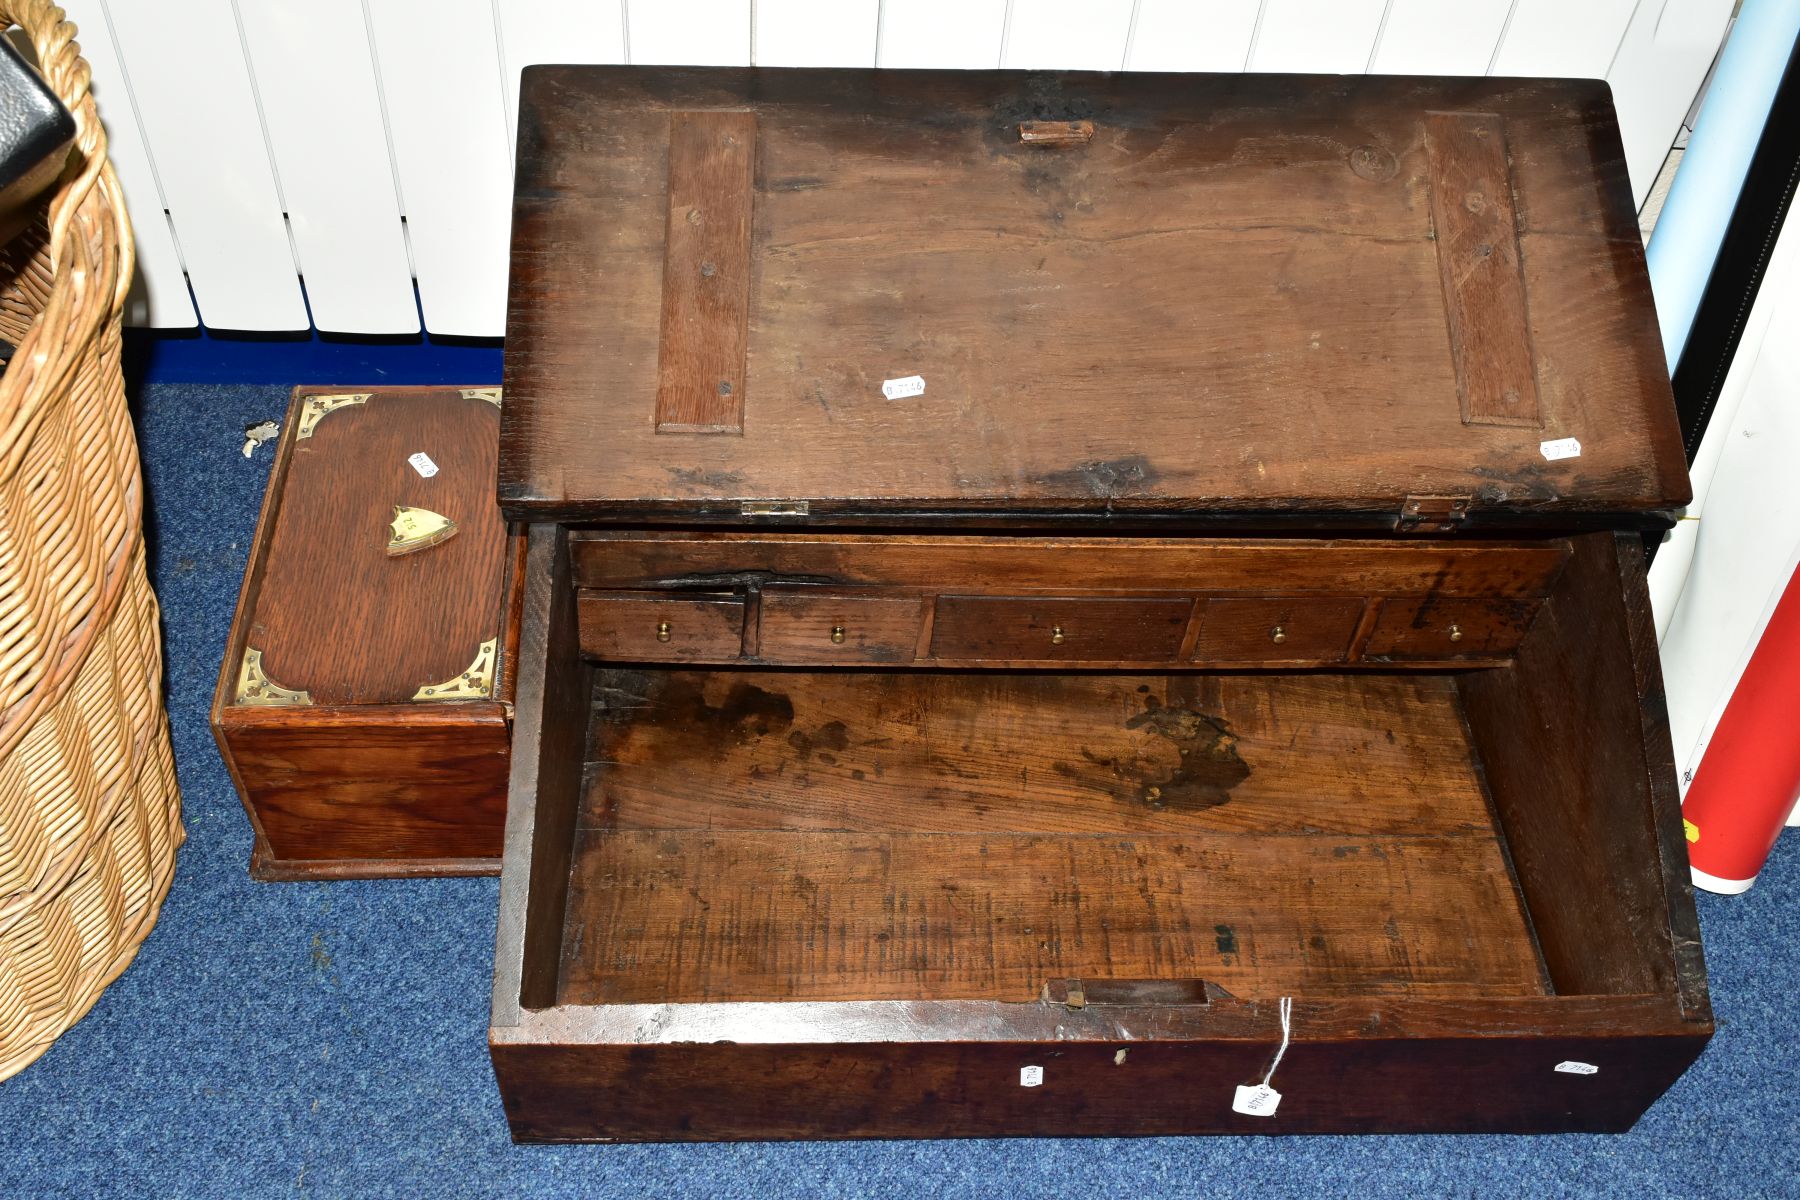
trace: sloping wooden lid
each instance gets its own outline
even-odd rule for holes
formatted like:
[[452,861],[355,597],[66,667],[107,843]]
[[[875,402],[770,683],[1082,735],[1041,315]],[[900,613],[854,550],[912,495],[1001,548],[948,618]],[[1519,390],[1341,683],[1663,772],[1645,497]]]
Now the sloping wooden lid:
[[1685,466],[1610,94],[1598,81],[553,67],[527,69],[522,93],[499,494],[507,515],[522,519],[714,520],[770,507],[796,521],[1234,521],[1390,527],[1409,504],[1467,511],[1466,525],[1655,524],[1689,498]]

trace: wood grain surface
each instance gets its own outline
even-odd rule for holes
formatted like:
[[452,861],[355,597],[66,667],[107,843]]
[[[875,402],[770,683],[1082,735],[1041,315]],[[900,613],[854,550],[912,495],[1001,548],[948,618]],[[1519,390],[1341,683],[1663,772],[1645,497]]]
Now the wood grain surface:
[[604,529],[571,531],[569,552],[577,586],[606,589],[741,586],[751,581],[904,587],[946,592],[1015,594],[1073,588],[1088,591],[1200,590],[1251,595],[1321,593],[1529,599],[1546,595],[1570,553],[1567,538],[1520,541],[1421,539],[1083,537],[762,532],[660,533]]
[[580,1004],[719,1000],[1032,998],[1051,977],[1210,980],[1238,995],[1402,993],[1518,995],[1542,992],[1540,969],[1470,758],[1448,679],[1110,677],[607,672],[598,676],[589,783],[572,861],[559,1003]]
[[[263,552],[260,585],[244,624],[244,639],[262,652],[267,675],[286,688],[307,690],[318,706],[407,703],[420,687],[454,678],[471,665],[482,642],[500,636],[507,544],[507,528],[492,498],[498,412],[490,402],[462,398],[454,389],[401,389],[379,392],[366,404],[342,407],[321,418],[309,438],[292,443],[280,503]],[[395,505],[429,508],[457,522],[457,535],[425,551],[392,558],[385,552]],[[407,460],[421,451],[439,468],[426,479]]]
[[1434,232],[1462,413],[1465,423],[1537,427],[1541,421],[1525,294],[1504,120],[1493,113],[1429,113],[1424,116]]
[[611,669],[598,675],[583,823],[598,829],[887,831],[922,833],[1176,833],[1195,830],[1386,837],[1479,835],[1491,826],[1447,677],[1435,675],[1114,675],[1046,673],[718,672]]
[[[506,378],[509,397],[499,487],[509,515],[546,518],[735,516],[744,499],[809,500],[811,520],[910,514],[919,522],[1046,513],[1103,524],[1144,512],[1203,520],[1309,512],[1372,528],[1389,527],[1407,495],[1469,496],[1471,524],[1555,525],[1581,513],[1655,524],[1688,498],[1685,469],[1614,114],[1604,84],[1572,80],[545,67],[527,71],[522,92]],[[748,109],[756,123],[742,437],[658,437],[652,412],[665,356],[671,113]],[[1470,320],[1453,323],[1440,270],[1467,268],[1460,243],[1434,242],[1427,113],[1504,121],[1523,308],[1504,290],[1504,197],[1483,211],[1496,226],[1494,279],[1450,289]],[[1463,422],[1458,364],[1483,421],[1535,384],[1540,427]],[[1052,148],[1019,142],[1021,120],[1091,120],[1092,141]],[[1545,462],[1540,439],[1579,438],[1581,457]],[[924,394],[890,400],[884,380],[923,376]]]
[[[509,753],[509,726],[498,704],[366,707],[345,718],[342,713],[317,716],[304,710],[263,709],[237,710],[224,728],[236,772],[244,782],[272,857],[283,862],[467,859],[497,860],[501,850]],[[372,861],[359,874],[367,876],[388,874]]]

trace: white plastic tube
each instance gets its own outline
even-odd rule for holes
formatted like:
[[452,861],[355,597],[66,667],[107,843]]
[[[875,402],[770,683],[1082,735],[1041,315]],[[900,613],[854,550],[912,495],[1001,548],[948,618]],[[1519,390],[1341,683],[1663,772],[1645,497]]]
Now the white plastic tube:
[[1670,371],[1680,357],[1788,59],[1800,32],[1800,0],[1744,0],[1665,204],[1655,226],[1648,250],[1649,271]]

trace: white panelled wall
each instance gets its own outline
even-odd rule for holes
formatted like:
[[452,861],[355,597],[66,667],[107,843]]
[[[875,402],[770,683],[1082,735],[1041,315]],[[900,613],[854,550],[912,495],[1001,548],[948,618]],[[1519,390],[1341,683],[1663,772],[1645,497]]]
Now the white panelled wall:
[[1024,0],[158,0],[63,0],[80,32],[140,243],[140,275],[127,318],[136,325],[264,331],[411,334],[423,326],[433,334],[490,337],[502,334],[511,166],[520,68],[541,62],[1362,73],[1556,75],[1608,78],[1615,92],[1633,185],[1642,203],[1720,44],[1733,0]]

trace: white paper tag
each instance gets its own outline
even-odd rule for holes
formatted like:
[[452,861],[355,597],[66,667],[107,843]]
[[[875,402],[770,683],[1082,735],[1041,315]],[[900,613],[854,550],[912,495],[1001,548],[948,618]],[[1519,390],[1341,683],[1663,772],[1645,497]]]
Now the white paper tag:
[[1556,461],[1580,456],[1583,448],[1576,438],[1570,437],[1544,441],[1540,442],[1540,452],[1547,461]]
[[1275,1115],[1282,1095],[1266,1084],[1237,1086],[1232,1106],[1233,1111],[1241,1114],[1262,1117],[1269,1117]]
[[1595,1075],[1599,1069],[1596,1065],[1577,1061],[1567,1060],[1557,1064],[1554,1068],[1555,1072],[1582,1075]]
[[1043,1067],[1038,1065],[1029,1065],[1021,1068],[1020,1073],[1020,1086],[1025,1087],[1037,1087],[1043,1083],[1044,1074]]
[[425,453],[421,451],[410,455],[407,461],[422,478],[430,478],[436,475],[439,469],[433,460]]
[[925,390],[925,382],[922,376],[915,375],[901,378],[885,380],[882,386],[882,391],[885,397],[891,400],[922,395]]

